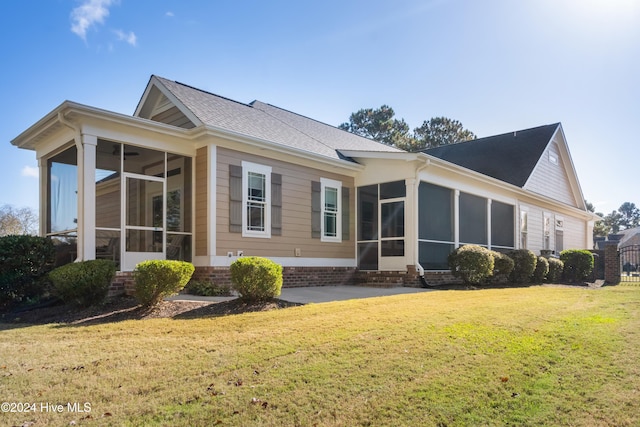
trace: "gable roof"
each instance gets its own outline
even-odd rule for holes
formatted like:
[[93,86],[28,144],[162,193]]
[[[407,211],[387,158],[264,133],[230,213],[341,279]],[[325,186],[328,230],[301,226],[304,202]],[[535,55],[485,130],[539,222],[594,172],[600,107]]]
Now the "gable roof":
[[424,150],[422,152],[522,188],[527,182],[544,151],[560,126],[560,122],[528,129],[442,146]]
[[335,159],[345,159],[338,151],[344,149],[353,149],[388,152],[402,152],[402,150],[344,131],[332,126],[274,106],[258,101],[246,104],[223,97],[174,81],[156,76],[152,76],[134,115],[151,119],[154,107],[158,102],[158,94],[153,96],[154,90],[159,91],[187,117],[194,126],[203,126],[265,141]]

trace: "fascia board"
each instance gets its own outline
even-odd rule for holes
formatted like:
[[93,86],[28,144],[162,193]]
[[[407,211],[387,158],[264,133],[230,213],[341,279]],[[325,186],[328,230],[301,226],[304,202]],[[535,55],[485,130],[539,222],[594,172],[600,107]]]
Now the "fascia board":
[[[65,101],[11,141],[13,145],[21,148],[35,150],[35,145],[31,142],[32,140],[60,122],[58,117],[60,112],[65,117],[72,117],[80,121],[88,119],[86,118],[111,122],[177,137],[190,139],[194,133],[193,130],[184,129],[162,123],[97,108],[69,101]],[[76,123],[80,126],[83,123]]]

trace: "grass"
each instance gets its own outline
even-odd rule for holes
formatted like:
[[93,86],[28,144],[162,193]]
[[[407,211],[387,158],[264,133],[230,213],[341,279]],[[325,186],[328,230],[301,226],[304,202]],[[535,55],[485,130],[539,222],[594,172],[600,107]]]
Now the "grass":
[[[631,426],[640,424],[640,287],[616,286],[596,290],[546,287],[468,291],[446,291],[310,305],[275,311],[196,320],[155,319],[88,326],[0,326],[0,402],[36,402],[38,411],[26,413],[0,413],[0,425],[21,425],[30,421],[42,425],[139,425],[388,426],[525,426],[556,425],[579,426]],[[91,412],[71,412],[66,404],[89,402]],[[63,413],[41,411],[41,403],[64,404]]]

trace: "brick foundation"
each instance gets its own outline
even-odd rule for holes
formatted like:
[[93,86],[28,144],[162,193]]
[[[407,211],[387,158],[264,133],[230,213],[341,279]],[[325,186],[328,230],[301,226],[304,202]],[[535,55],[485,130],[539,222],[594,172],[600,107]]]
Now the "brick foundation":
[[[352,267],[283,267],[283,288],[311,286],[354,285],[378,287],[423,287],[422,282],[414,266],[407,266],[407,271],[359,271]],[[229,267],[196,267],[192,280],[209,281],[219,285],[231,285]],[[111,286],[109,293],[109,297],[123,294],[132,295],[134,291],[133,272],[118,272]],[[449,272],[425,272],[425,278],[430,286],[457,283],[461,283],[459,279],[454,278]]]
[[[353,285],[356,269],[352,267],[283,267],[283,287],[287,288],[309,286],[348,285]],[[196,267],[193,277],[194,280],[210,281],[217,284],[224,285],[231,285],[230,272],[228,267]]]

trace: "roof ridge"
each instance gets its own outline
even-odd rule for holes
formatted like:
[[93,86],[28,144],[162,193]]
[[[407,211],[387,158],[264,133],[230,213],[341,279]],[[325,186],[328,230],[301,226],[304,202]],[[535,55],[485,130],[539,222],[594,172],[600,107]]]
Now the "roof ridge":
[[229,101],[246,107],[252,108],[251,105],[246,103],[229,98],[209,91],[201,89],[191,85],[177,81],[165,78],[159,76],[155,76],[156,78],[174,83],[193,90],[209,95],[214,96],[223,100]]

